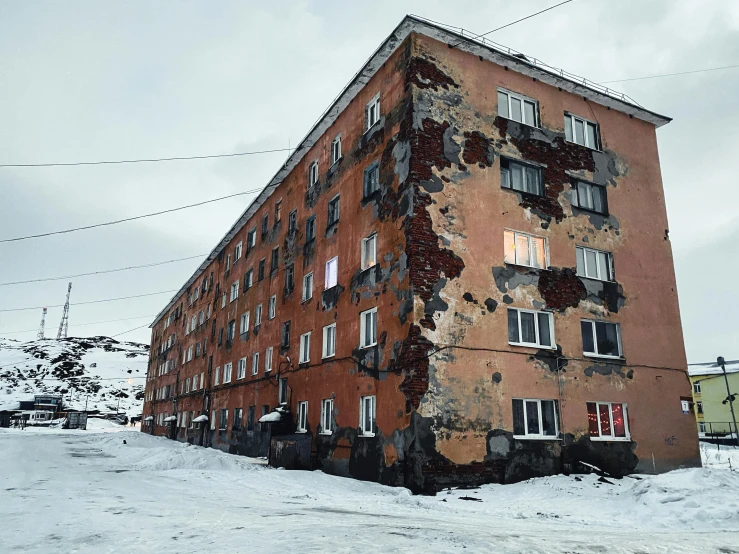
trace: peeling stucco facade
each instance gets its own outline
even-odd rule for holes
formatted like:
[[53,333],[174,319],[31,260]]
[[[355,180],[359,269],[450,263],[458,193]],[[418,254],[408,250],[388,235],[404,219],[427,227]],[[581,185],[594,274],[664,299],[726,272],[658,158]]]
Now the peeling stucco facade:
[[[310,446],[310,468],[430,492],[445,486],[486,482],[513,482],[533,476],[581,470],[583,461],[617,475],[635,471],[659,471],[700,464],[695,426],[681,411],[680,397],[690,394],[654,124],[445,43],[431,32],[398,31],[384,45],[391,53],[358,88],[354,98],[331,114],[332,121],[289,171],[200,273],[214,281],[192,306],[185,289],[163,315],[182,310],[167,330],[161,315],[152,328],[152,366],[181,355],[195,342],[207,342],[206,354],[148,382],[147,391],[173,384],[175,397],[145,403],[145,416],[186,411],[211,416],[214,410],[254,409],[255,419],[278,404],[278,379],[287,379],[290,422],[234,430],[231,421],[223,433],[209,424],[187,428],[147,427],[151,431],[245,455],[260,455],[279,437]],[[560,436],[545,441],[513,438],[512,398],[556,399]],[[508,343],[507,312],[509,307],[552,312],[556,345],[550,350],[515,346]],[[593,441],[588,434],[587,401],[627,403],[630,441]],[[584,318],[620,323],[624,356],[607,360],[584,356],[579,321]],[[504,262],[503,235],[507,228],[547,238],[549,264],[545,270],[516,266]],[[500,157],[524,161],[541,168],[545,194],[533,196],[500,187]],[[498,86],[538,100],[540,121],[538,129],[498,116]],[[598,281],[577,276],[575,245],[613,253],[615,280]],[[602,148],[596,151],[565,140],[563,113],[567,112],[599,122]],[[571,204],[576,177],[607,187],[609,215],[588,212]],[[376,396],[375,436],[359,435],[359,397]],[[360,349],[360,313],[377,307],[377,345]],[[247,357],[246,378],[215,385],[214,369]],[[229,344],[217,342],[222,329],[249,310],[252,328]],[[377,265],[361,270],[361,239],[377,232]],[[256,246],[226,271],[226,258],[256,225]],[[321,359],[321,329],[334,322],[337,327],[336,356]],[[251,354],[274,347],[273,369],[251,375]],[[379,91],[382,118],[366,132],[365,106]],[[321,400],[333,398],[333,433],[321,434]],[[324,291],[324,263],[339,256],[337,286]],[[210,305],[212,316],[192,333],[184,334],[186,319]],[[377,161],[379,190],[363,196],[364,171]],[[204,373],[205,387],[181,396],[180,381]],[[307,431],[296,434],[295,415],[300,401],[308,401]],[[311,331],[310,361],[299,363],[299,337]],[[240,297],[221,308],[221,294],[240,278]],[[328,202],[340,195],[339,223],[327,226]],[[343,158],[332,166],[329,159],[332,139],[341,134]],[[313,298],[301,300],[302,276],[313,271]],[[319,160],[319,183],[307,188],[308,166]],[[306,220],[316,216],[315,242],[305,242]],[[280,349],[282,324],[290,321],[291,346]],[[162,355],[156,352],[175,328],[177,343]],[[295,290],[284,291],[286,268],[294,267]],[[267,320],[268,298],[277,293],[276,318]],[[255,285],[243,292],[243,274],[253,267]],[[262,326],[253,329],[256,304],[264,307]],[[279,247],[279,268],[270,275],[270,256]],[[296,232],[288,233],[288,214],[296,209]],[[257,280],[258,262],[266,258],[265,279]],[[263,214],[269,214],[269,232],[261,236]],[[281,222],[274,224],[276,203],[281,202]]]

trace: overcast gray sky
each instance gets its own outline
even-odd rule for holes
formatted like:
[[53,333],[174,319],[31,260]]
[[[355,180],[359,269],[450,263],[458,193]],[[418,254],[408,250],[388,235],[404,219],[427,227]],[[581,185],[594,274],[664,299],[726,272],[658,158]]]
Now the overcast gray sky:
[[[293,147],[324,109],[407,12],[482,33],[557,3],[553,0],[417,1],[236,1],[0,2],[0,164],[186,156]],[[739,356],[739,249],[736,245],[739,160],[739,68],[611,85],[648,108],[675,118],[658,135],[688,358],[692,363]],[[578,0],[489,36],[494,40],[598,82],[739,64],[739,2],[720,0]],[[262,187],[285,159],[284,152],[232,159],[64,168],[0,168],[0,239],[97,223]],[[253,195],[149,219],[95,230],[0,245],[0,282],[64,275],[148,263],[207,253],[248,204]],[[199,259],[150,268],[74,279],[71,303],[177,289],[190,275]],[[70,335],[115,334],[149,322],[171,296],[164,295],[70,308]],[[0,309],[63,304],[67,281],[57,281],[0,287]],[[41,311],[0,312],[0,336],[28,340],[35,338]],[[47,336],[56,334],[62,307],[49,308]],[[146,327],[119,338],[149,342],[149,331]],[[90,326],[83,323],[133,318]]]

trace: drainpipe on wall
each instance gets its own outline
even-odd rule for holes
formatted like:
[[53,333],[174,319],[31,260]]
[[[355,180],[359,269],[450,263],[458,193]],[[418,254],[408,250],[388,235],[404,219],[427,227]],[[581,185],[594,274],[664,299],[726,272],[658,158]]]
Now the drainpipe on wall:
[[722,367],[723,374],[725,381],[727,393],[727,399],[729,403],[733,421],[734,425],[735,441],[739,447],[739,429],[737,429],[737,423],[733,405],[733,398],[730,389],[727,375],[725,367],[725,361],[723,357],[718,357],[717,360],[718,365]]

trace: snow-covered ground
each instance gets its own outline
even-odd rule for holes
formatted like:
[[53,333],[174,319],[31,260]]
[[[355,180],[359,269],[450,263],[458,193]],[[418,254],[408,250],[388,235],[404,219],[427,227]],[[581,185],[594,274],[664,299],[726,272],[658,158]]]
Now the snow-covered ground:
[[[739,450],[720,449],[706,448],[711,467],[602,483],[594,476],[548,477],[508,486],[486,486],[479,489],[446,491],[434,497],[413,496],[406,490],[334,477],[318,472],[292,472],[265,467],[264,462],[183,444],[116,427],[120,432],[41,430],[0,430],[0,552],[46,553],[51,552],[104,553],[179,552],[388,552],[605,553],[660,553],[739,552]],[[736,471],[727,469],[729,456]]]
[[86,338],[71,338],[58,341],[51,339],[23,342],[0,338],[0,409],[15,409],[19,400],[33,400],[34,394],[63,394],[65,405],[74,409],[99,410],[105,412],[119,410],[131,416],[141,415],[143,403],[143,392],[148,360],[148,346],[136,343],[122,342],[106,337],[90,337]]

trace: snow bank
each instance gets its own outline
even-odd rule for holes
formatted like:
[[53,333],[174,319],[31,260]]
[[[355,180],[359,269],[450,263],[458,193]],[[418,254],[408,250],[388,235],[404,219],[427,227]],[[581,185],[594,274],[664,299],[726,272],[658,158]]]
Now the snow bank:
[[96,447],[103,449],[105,453],[115,457],[117,462],[134,469],[155,471],[178,470],[245,471],[260,469],[265,465],[261,460],[226,454],[214,449],[208,449],[133,431],[129,431],[105,436],[96,441]]

